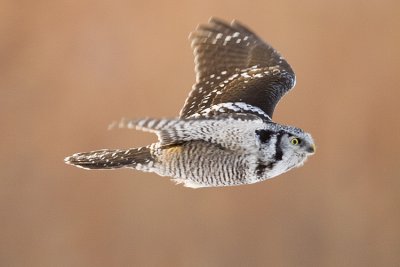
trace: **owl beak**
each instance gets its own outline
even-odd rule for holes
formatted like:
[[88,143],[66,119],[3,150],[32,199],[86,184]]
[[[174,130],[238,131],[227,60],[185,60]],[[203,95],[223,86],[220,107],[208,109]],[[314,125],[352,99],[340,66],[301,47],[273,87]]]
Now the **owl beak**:
[[315,144],[310,144],[312,145],[308,147],[307,152],[311,154],[314,154],[316,150],[316,148]]

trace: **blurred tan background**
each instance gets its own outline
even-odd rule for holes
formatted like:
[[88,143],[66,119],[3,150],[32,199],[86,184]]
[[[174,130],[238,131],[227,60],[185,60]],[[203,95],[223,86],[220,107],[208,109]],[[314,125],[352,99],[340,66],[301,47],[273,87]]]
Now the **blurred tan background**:
[[[270,1],[147,1],[127,0],[105,1],[30,1],[0,0],[0,146],[0,266],[400,266],[400,128],[399,109],[400,85],[400,1],[302,1],[292,0]],[[140,147],[157,139],[150,134],[126,130],[107,131],[107,124],[122,117],[172,117],[177,115],[194,81],[193,58],[187,36],[199,23],[206,22],[210,16],[242,21],[275,47],[286,57],[297,73],[297,86],[280,104],[275,113],[276,121],[301,127],[312,133],[318,145],[317,153],[303,167],[266,182],[248,186],[194,190],[175,185],[166,178],[130,170],[104,171],[87,171],[64,165],[63,158],[75,152],[106,148]]]

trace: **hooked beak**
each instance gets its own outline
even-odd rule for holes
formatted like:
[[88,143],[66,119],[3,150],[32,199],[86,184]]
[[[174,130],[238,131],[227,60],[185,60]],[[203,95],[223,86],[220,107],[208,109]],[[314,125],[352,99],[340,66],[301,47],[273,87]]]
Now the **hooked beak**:
[[316,148],[315,144],[310,144],[312,145],[308,147],[307,152],[311,154],[314,154],[316,150]]

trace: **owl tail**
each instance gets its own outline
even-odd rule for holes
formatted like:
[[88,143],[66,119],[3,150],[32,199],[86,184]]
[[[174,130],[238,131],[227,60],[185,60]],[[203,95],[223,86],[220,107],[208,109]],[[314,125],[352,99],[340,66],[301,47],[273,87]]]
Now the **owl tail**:
[[137,168],[143,170],[145,170],[153,165],[154,160],[150,152],[150,147],[142,147],[140,148],[135,148],[124,150],[116,150],[106,149],[88,152],[77,153],[64,159],[65,163],[78,167],[86,169],[113,169],[126,167],[131,168]]

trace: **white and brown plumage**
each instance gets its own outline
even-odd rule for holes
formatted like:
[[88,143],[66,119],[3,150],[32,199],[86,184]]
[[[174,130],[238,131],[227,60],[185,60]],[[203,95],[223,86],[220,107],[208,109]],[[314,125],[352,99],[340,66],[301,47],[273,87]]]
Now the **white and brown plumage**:
[[112,169],[124,167],[153,172],[163,176],[170,176],[177,182],[189,187],[205,187],[250,184],[274,177],[295,167],[301,166],[309,155],[314,153],[315,147],[311,135],[298,128],[279,124],[272,121],[272,116],[276,105],[284,94],[295,85],[295,75],[289,64],[280,56],[278,52],[243,25],[235,21],[229,24],[213,18],[207,24],[199,26],[190,36],[195,57],[196,82],[180,113],[180,117],[173,119],[145,119],[121,121],[118,126],[153,132],[158,135],[159,141],[146,147],[121,150],[106,149],[75,154],[65,159],[66,163],[87,169]]

